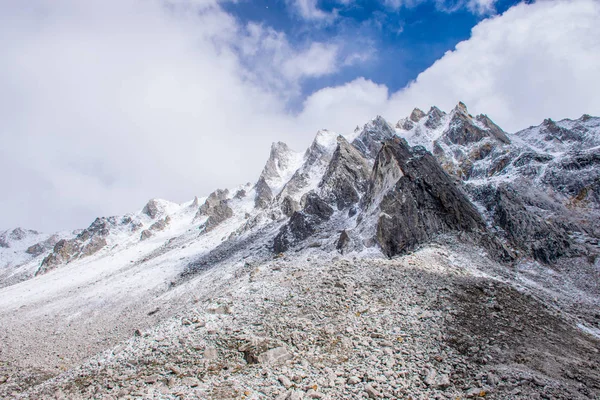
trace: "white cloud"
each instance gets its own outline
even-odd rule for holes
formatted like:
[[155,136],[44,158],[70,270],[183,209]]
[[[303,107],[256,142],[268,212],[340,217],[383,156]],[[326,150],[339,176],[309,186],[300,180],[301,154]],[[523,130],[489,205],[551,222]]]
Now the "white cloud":
[[394,10],[398,10],[403,7],[410,8],[429,2],[433,2],[438,10],[449,13],[455,12],[465,8],[474,14],[479,15],[487,15],[496,13],[495,6],[496,0],[383,0],[383,4],[387,7]]
[[336,62],[338,49],[336,45],[330,44],[326,45],[321,43],[312,43],[310,47],[288,59],[283,66],[283,70],[285,75],[293,79],[303,77],[317,77],[333,73],[337,69]]
[[285,34],[256,23],[249,23],[242,34],[233,44],[240,49],[243,59],[251,62],[251,70],[247,71],[249,78],[258,83],[275,89],[281,94],[298,95],[300,91],[299,83],[305,78],[318,77],[335,73],[345,63],[339,63],[337,58],[339,46],[333,43],[312,42],[303,47],[293,47],[289,42]]
[[[163,197],[182,202],[196,194],[206,194],[218,187],[229,186],[255,179],[268,153],[270,141],[286,140],[294,144],[300,143],[299,130],[285,113],[286,102],[278,93],[249,78],[249,67],[243,65],[232,48],[247,35],[229,15],[213,4],[202,2],[199,7],[183,1],[173,9],[158,1],[123,0],[118,2],[65,0],[39,0],[27,7],[3,5],[0,20],[0,48],[3,58],[0,68],[0,169],[7,174],[0,197],[0,220],[3,228],[18,225],[50,230],[55,228],[86,226],[94,216],[124,213],[141,207],[149,197]],[[309,76],[318,73],[314,66],[307,66]],[[293,74],[302,77],[306,72],[299,68]],[[294,57],[297,53],[288,47],[286,54]]]
[[336,13],[329,13],[322,10],[317,6],[317,0],[287,0],[294,8],[299,16],[304,19],[314,21],[329,22],[336,18]]
[[[421,74],[405,88],[386,97],[382,86],[360,79],[340,87],[323,89],[307,99],[303,117],[308,121],[315,115],[321,119],[330,109],[338,110],[353,104],[352,98],[370,98],[358,107],[370,114],[382,114],[392,122],[407,114],[416,106],[427,110],[432,104],[449,111],[459,101],[465,101],[472,113],[486,113],[506,130],[513,131],[538,124],[545,118],[577,118],[585,112],[596,116],[600,108],[600,45],[600,4],[596,1],[576,0],[572,1],[549,1],[515,6],[504,14],[483,21],[474,28],[470,39],[460,43]],[[332,124],[347,131],[357,123],[352,120],[344,121],[335,111]],[[359,110],[352,109],[347,115],[363,115]]]
[[318,128],[327,128],[346,134],[378,113],[393,121],[409,113],[413,106],[425,108],[435,104],[447,110],[462,99],[473,113],[483,112],[510,131],[540,122],[545,118],[577,117],[584,113],[597,114],[600,109],[600,23],[600,5],[594,1],[550,1],[516,7],[475,27],[469,40],[461,43],[421,74],[406,88],[390,95],[387,87],[361,77],[338,87],[324,88],[307,98],[297,116],[287,110],[288,101],[302,79],[334,73],[351,57],[330,43],[307,43],[299,49],[291,45],[282,33],[257,25],[241,26],[213,1],[169,0],[169,7],[159,0],[137,1],[32,0],[25,6],[20,3],[3,3],[0,15],[0,168],[3,174],[0,196],[0,229],[18,225],[47,230],[87,226],[96,215],[120,214],[140,208],[149,197],[161,197],[179,201],[255,179],[268,155],[270,141],[281,140],[300,150],[309,143]]

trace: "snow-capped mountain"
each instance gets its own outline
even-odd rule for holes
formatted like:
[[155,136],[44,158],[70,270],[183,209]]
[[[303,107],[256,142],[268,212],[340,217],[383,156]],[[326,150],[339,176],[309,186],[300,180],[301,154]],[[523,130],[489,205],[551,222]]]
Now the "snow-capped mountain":
[[[598,371],[589,366],[598,361],[600,285],[600,118],[585,115],[577,120],[548,121],[513,134],[505,132],[486,115],[472,116],[461,102],[449,114],[433,106],[427,113],[417,109],[394,125],[379,116],[345,137],[322,129],[305,152],[295,152],[282,142],[274,143],[268,159],[256,182],[211,193],[181,205],[153,198],[139,211],[122,216],[97,218],[90,226],[78,232],[47,234],[17,229],[0,233],[0,338],[9,345],[0,351],[0,395],[38,398],[59,391],[69,397],[100,395],[145,397],[141,390],[162,382],[150,398],[175,398],[177,390],[187,396],[208,396],[207,387],[223,385],[230,371],[208,374],[217,359],[223,365],[232,362],[254,398],[296,398],[296,390],[314,398],[361,397],[351,389],[356,385],[370,397],[399,398],[422,389],[423,396],[465,396],[467,384],[499,398],[518,398],[510,379],[524,379],[518,363],[547,384],[549,396],[600,395]],[[318,374],[299,360],[316,356],[324,344],[304,346],[315,338],[304,337],[284,310],[291,301],[307,316],[326,312],[327,305],[313,306],[323,299],[336,303],[340,297],[328,297],[338,289],[354,310],[356,318],[377,306],[373,296],[389,291],[401,297],[413,288],[397,289],[392,272],[397,265],[421,267],[417,275],[402,271],[403,279],[428,281],[422,296],[452,309],[472,300],[472,285],[455,279],[481,279],[503,288],[524,292],[566,314],[558,321],[530,299],[526,308],[511,302],[520,295],[490,297],[493,322],[481,331],[466,333],[464,326],[453,326],[458,310],[444,321],[445,309],[440,309],[438,323],[479,339],[468,346],[447,331],[434,331],[446,342],[440,353],[482,372],[481,362],[470,360],[474,347],[492,349],[491,331],[511,330],[498,323],[526,317],[527,306],[536,309],[534,318],[544,318],[579,341],[572,352],[583,361],[570,369],[586,376],[585,393],[574,383],[576,379],[522,360],[511,342],[504,343],[515,356],[505,361],[509,383],[503,386],[462,371],[462,384],[449,380],[444,355],[431,363],[417,358],[403,361],[411,368],[428,370],[411,381],[393,359],[397,345],[367,344],[372,339],[405,337],[398,328],[377,319],[386,332],[345,330],[339,339],[348,348],[374,347],[393,358],[389,367],[360,372],[368,358],[358,358],[348,376],[335,373],[333,361],[318,361],[334,375],[323,384],[309,384],[297,374]],[[135,378],[126,378],[125,365],[155,352],[165,339],[165,352],[176,351],[183,368],[166,358],[161,368],[138,367]],[[204,352],[201,383],[193,372],[184,337],[193,325]],[[252,363],[268,365],[297,357],[282,377],[253,378]],[[271,296],[281,305],[274,320],[256,313]],[[151,339],[129,339],[126,356],[114,346],[147,328]],[[265,331],[241,337],[236,318]],[[334,336],[343,310],[324,317],[336,329],[316,324]],[[549,339],[534,326],[526,325],[541,349]],[[438,286],[448,286],[456,304],[437,297]],[[280,382],[284,390],[256,391],[270,379]],[[363,289],[368,301],[358,295],[364,276],[379,286]],[[496,297],[515,309],[510,315],[493,305]],[[548,363],[560,366],[560,351],[551,347]],[[210,337],[213,329],[224,329],[222,342]],[[378,266],[380,275],[372,277],[366,265]],[[403,316],[420,325],[417,311]],[[170,367],[176,381],[161,378]],[[235,300],[240,311],[232,314],[228,304]],[[75,384],[84,374],[93,385]],[[306,297],[310,289],[320,294],[314,298]],[[462,318],[478,326],[467,312]],[[342,386],[334,384],[341,375],[345,377]],[[105,364],[114,372],[103,374]],[[419,303],[418,291],[410,300]],[[124,388],[123,379],[135,382]],[[272,326],[286,326],[283,333]],[[56,380],[46,380],[63,372]]]

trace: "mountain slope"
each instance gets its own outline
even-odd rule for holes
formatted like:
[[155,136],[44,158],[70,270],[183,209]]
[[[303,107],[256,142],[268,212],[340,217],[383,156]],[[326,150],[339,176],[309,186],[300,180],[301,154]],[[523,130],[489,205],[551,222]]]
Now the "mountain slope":
[[53,236],[14,230],[0,235],[0,257],[10,253],[0,272],[0,337],[5,345],[0,350],[0,397],[85,398],[107,396],[141,398],[271,398],[450,397],[529,398],[537,392],[551,398],[588,398],[600,395],[599,361],[600,297],[599,118],[585,116],[575,121],[549,122],[509,135],[484,115],[472,117],[461,102],[449,114],[433,107],[426,113],[417,109],[393,126],[379,116],[356,131],[352,141],[329,131],[320,131],[304,154],[276,142],[256,183],[217,191],[181,205],[153,199],[140,211],[126,216],[99,218],[83,231]]

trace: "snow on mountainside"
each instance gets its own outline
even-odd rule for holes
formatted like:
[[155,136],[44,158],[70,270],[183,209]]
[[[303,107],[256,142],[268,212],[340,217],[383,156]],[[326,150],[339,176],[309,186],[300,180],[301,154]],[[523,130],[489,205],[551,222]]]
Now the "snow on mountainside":
[[600,277],[600,118],[585,115],[577,120],[550,121],[513,134],[505,132],[485,115],[472,116],[462,102],[447,114],[434,106],[426,113],[417,109],[393,126],[379,116],[345,137],[323,129],[304,153],[295,152],[282,142],[275,143],[257,182],[219,190],[181,205],[153,198],[138,213],[100,218],[79,232],[48,235],[17,229],[0,233],[0,397],[15,398],[284,398],[425,398],[472,397],[485,393],[486,398],[527,398],[540,391],[550,398],[592,398],[600,395],[600,374],[594,366],[600,364]]

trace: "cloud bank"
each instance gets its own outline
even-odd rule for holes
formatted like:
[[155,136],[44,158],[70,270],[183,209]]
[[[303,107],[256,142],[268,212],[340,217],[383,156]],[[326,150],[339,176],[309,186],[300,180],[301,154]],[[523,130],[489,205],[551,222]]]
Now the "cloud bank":
[[600,114],[600,23],[600,5],[592,0],[540,2],[515,6],[502,15],[482,21],[473,30],[470,39],[459,44],[401,90],[391,94],[386,86],[362,77],[336,87],[323,88],[304,99],[301,110],[290,111],[289,100],[297,97],[302,80],[337,73],[345,64],[335,43],[307,42],[298,47],[288,42],[284,34],[262,25],[241,25],[214,1],[118,1],[36,0],[24,4],[2,4],[0,15],[0,133],[0,168],[3,172],[0,200],[0,230],[21,225],[49,231],[87,226],[96,215],[122,214],[142,207],[148,198],[159,197],[180,201],[255,179],[266,159],[271,141],[282,140],[301,151],[310,141],[318,128],[327,128],[346,134],[379,113],[394,122],[417,106],[425,109],[434,104],[447,111],[462,99],[474,113],[485,112],[505,129],[514,130],[539,123],[544,118],[578,117],[583,113]]

